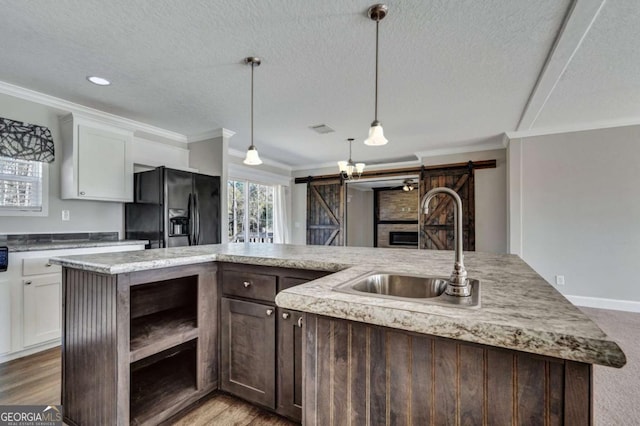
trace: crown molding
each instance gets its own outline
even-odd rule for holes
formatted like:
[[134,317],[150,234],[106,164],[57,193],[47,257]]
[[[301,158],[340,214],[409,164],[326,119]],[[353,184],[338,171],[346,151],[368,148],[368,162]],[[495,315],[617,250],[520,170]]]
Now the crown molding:
[[[265,158],[261,153],[260,158],[263,162],[263,164],[270,166],[276,167],[284,170],[290,173],[293,169],[292,166],[273,160],[269,158]],[[244,159],[246,154],[245,152],[235,149],[229,147],[228,154],[231,156]]]
[[526,138],[530,137],[551,135],[556,134],[569,133],[585,131],[590,131],[610,128],[634,126],[640,125],[640,117],[634,118],[615,120],[608,120],[596,122],[574,124],[574,125],[532,129],[506,132],[505,135],[510,139]]
[[420,159],[428,157],[467,153],[500,149],[505,149],[504,140],[504,136],[502,138],[479,144],[473,144],[453,147],[428,150],[414,153]]
[[292,177],[257,169],[253,166],[248,166],[234,163],[230,163],[228,167],[228,175],[229,179],[247,180],[252,182],[273,185],[291,186]]
[[57,109],[65,113],[79,114],[85,117],[90,118],[108,124],[134,131],[140,131],[172,140],[183,143],[187,143],[187,137],[182,134],[119,116],[92,108],[39,92],[8,83],[0,81],[0,93],[40,104]]
[[206,131],[198,134],[192,135],[187,136],[187,143],[199,142],[202,141],[222,137],[231,138],[237,133],[225,128],[219,128],[214,130]]

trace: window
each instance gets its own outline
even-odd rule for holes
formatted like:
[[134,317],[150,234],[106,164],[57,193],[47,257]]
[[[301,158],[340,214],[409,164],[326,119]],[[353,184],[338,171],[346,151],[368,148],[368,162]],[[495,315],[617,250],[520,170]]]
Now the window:
[[273,243],[273,207],[274,187],[245,181],[228,180],[228,205],[229,225],[228,230],[230,242],[258,242]]
[[43,212],[43,188],[45,183],[44,174],[44,166],[43,162],[14,159],[4,157],[0,157],[0,210],[6,214],[13,212],[17,213],[22,212]]

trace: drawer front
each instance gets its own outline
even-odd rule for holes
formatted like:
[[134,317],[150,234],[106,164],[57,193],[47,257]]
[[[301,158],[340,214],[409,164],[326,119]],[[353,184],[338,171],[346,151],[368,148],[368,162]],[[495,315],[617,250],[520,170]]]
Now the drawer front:
[[276,289],[277,277],[273,275],[250,273],[235,271],[223,271],[222,290],[225,295],[236,296],[273,302],[276,294]]
[[22,275],[25,276],[38,275],[42,274],[57,273],[61,272],[61,266],[49,263],[49,257],[45,258],[35,258],[23,259],[23,268]]

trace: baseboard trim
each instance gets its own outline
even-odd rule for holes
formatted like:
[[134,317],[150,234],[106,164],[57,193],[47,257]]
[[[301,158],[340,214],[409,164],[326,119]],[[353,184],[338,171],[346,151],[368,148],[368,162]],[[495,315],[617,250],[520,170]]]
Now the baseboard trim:
[[579,296],[565,295],[565,297],[575,305],[579,306],[595,308],[615,310],[632,312],[636,312],[640,313],[640,301],[630,301],[613,299]]
[[4,355],[0,356],[0,364],[16,359],[20,358],[53,348],[61,345],[60,339],[58,339],[42,345],[41,345],[18,351]]

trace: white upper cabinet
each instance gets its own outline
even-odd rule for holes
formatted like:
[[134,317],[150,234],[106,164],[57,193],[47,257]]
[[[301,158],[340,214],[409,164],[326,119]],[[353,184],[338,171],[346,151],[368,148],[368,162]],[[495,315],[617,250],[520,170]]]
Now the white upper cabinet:
[[128,202],[133,201],[133,131],[112,127],[74,114],[61,118],[62,146],[61,193],[62,199],[81,199],[105,201]]

